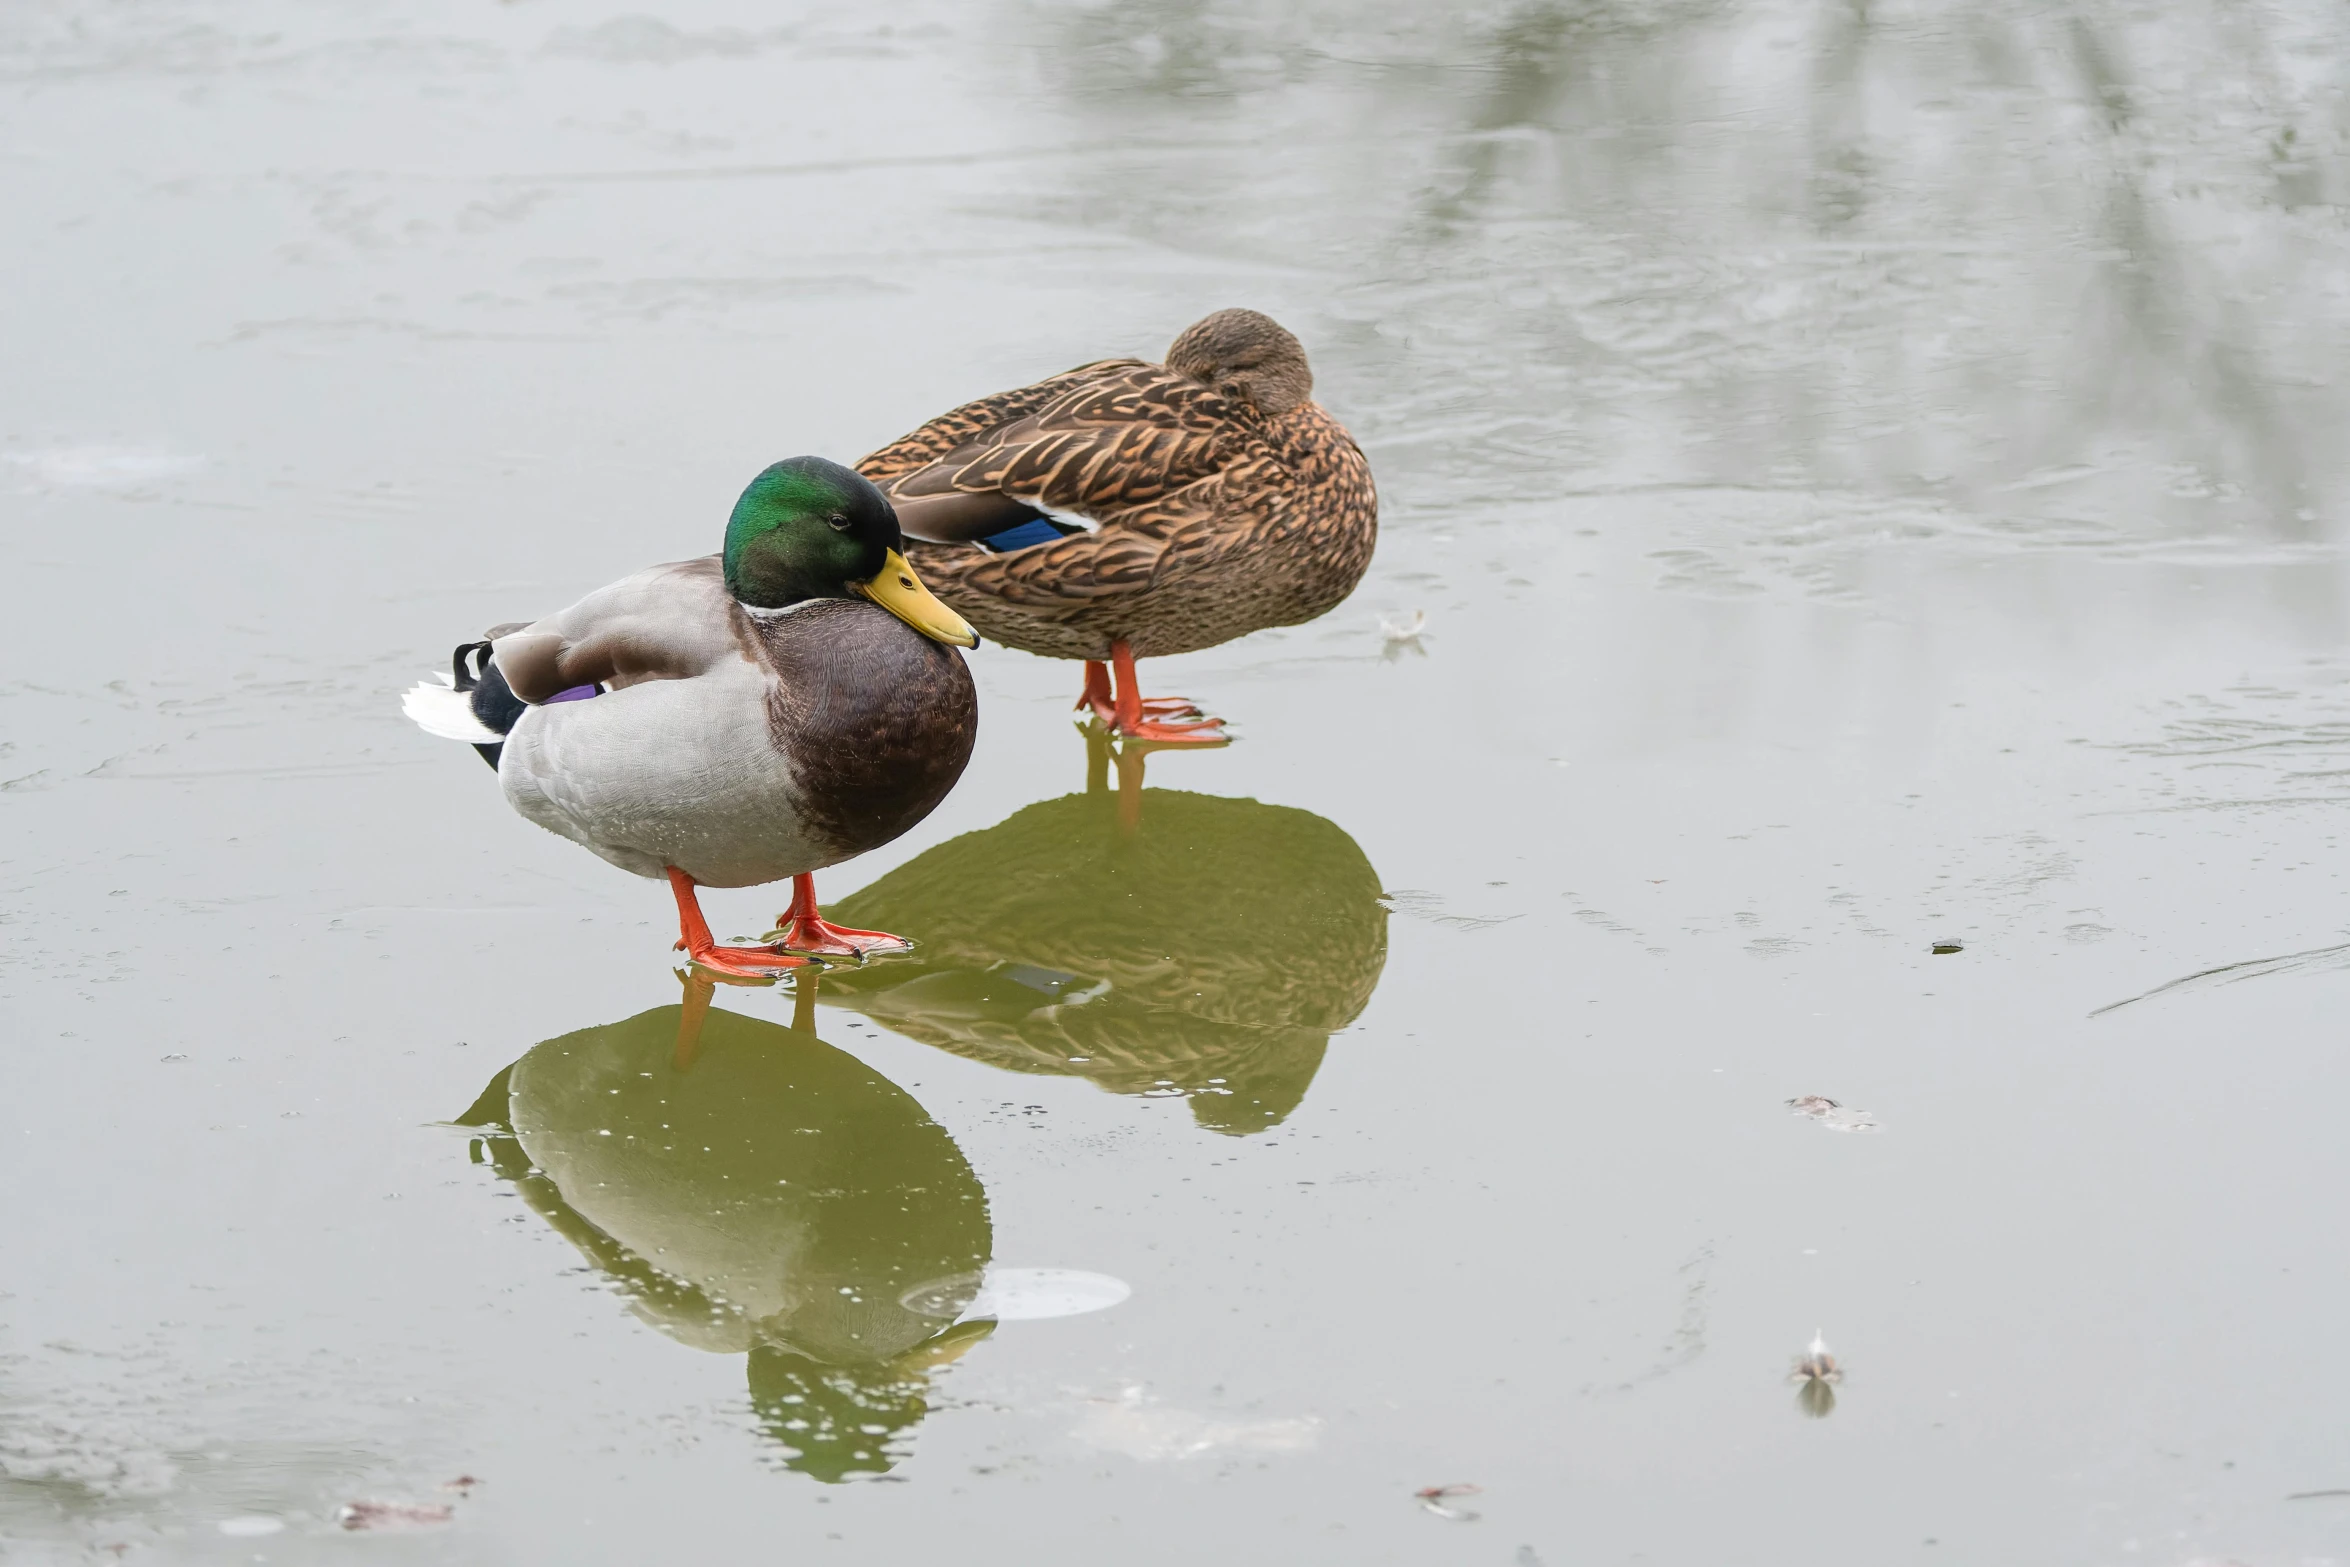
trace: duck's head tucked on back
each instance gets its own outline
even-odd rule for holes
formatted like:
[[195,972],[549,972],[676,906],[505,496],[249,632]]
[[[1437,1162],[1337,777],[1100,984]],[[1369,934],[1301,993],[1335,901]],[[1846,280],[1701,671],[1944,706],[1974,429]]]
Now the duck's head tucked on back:
[[797,457],[769,466],[748,485],[729,518],[722,558],[725,586],[740,603],[752,609],[783,610],[818,599],[866,598],[937,641],[975,648],[979,639],[966,622],[921,585],[903,557],[900,527],[890,503],[876,486],[850,468],[818,457]]
[[1314,380],[1301,342],[1267,314],[1243,308],[1227,308],[1210,314],[1181,333],[1168,348],[1166,366],[1205,383],[1226,395],[1245,399],[1270,419],[1286,414],[1310,399]]

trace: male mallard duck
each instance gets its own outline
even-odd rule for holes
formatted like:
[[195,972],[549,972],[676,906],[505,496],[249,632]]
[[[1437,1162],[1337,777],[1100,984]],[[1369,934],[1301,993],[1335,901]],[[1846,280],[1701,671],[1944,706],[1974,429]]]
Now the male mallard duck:
[[[970,627],[922,586],[902,555],[899,525],[882,493],[848,467],[805,456],[771,466],[752,481],[731,513],[722,555],[652,567],[604,588],[544,621],[500,627],[457,650],[450,680],[411,689],[405,711],[431,733],[475,742],[494,763],[509,803],[525,817],[642,876],[668,879],[676,895],[683,947],[698,965],[751,978],[803,964],[803,954],[855,956],[912,945],[898,936],[834,926],[819,917],[811,873],[891,841],[926,817],[959,778],[974,747],[977,703],[967,667],[948,645],[977,646]],[[794,903],[765,947],[717,947],[697,904],[696,886],[754,886],[788,877],[796,879]]]
[[[1346,598],[1365,572],[1376,541],[1376,499],[1367,461],[1342,426],[1310,398],[1313,380],[1300,342],[1267,315],[1228,308],[1199,321],[1174,340],[1163,366],[1132,359],[1105,360],[956,408],[863,460],[859,470],[886,490],[909,537],[907,553],[946,601],[997,641],[1038,654],[1086,660],[1084,706],[1120,735],[1163,743],[1222,743],[1222,725],[1182,699],[1141,700],[1132,660],[1206,648],[1259,629],[1314,620]],[[1057,520],[1056,512],[1088,520],[1091,528]],[[1104,659],[1117,666],[1115,694]]]

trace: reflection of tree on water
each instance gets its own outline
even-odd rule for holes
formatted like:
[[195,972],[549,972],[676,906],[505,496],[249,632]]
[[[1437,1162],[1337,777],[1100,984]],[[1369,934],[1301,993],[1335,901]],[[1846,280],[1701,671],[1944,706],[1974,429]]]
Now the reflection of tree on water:
[[992,1232],[984,1190],[949,1135],[904,1091],[812,1033],[709,1007],[709,984],[691,980],[686,1003],[542,1042],[496,1077],[460,1123],[482,1129],[473,1157],[492,1163],[543,1218],[609,1276],[637,1315],[680,1343],[718,1353],[746,1353],[753,1410],[795,1468],[827,1481],[892,1467],[902,1438],[926,1414],[929,1370],[956,1358],[990,1330],[992,1322],[955,1323],[992,1254]]
[[1386,913],[1377,876],[1357,845],[1336,825],[1303,810],[1178,791],[1140,790],[1133,827],[1124,825],[1118,796],[1100,789],[1032,805],[994,827],[937,846],[844,901],[834,913],[848,923],[882,922],[919,940],[912,956],[823,976],[823,999],[857,1008],[916,1040],[1013,1070],[1087,1077],[1115,1093],[1184,1093],[1202,1126],[1241,1135],[1276,1125],[1303,1099],[1331,1036],[1366,1006],[1384,967]]
[[2100,0],[2066,6],[1819,0],[1792,8],[1737,0],[1558,0],[1463,6],[1124,2],[1070,12],[1050,60],[1069,113],[1104,140],[1073,199],[1089,220],[1167,243],[1313,268],[1333,321],[1298,320],[1367,441],[1492,493],[1514,477],[1529,496],[1583,483],[1823,485],[1984,514],[2020,538],[2242,531],[2296,540],[2344,486],[2336,364],[2350,345],[2344,226],[2325,204],[2350,201],[2344,86],[2350,12],[2325,0],[2155,10]]

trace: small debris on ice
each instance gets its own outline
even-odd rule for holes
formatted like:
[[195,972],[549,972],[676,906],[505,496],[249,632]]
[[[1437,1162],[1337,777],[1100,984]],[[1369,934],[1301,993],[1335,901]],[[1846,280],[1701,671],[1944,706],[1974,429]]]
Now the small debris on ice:
[[1835,1386],[1842,1380],[1842,1372],[1820,1333],[1815,1329],[1815,1335],[1804,1356],[1797,1361],[1791,1380],[1799,1383],[1798,1404],[1803,1414],[1814,1419],[1825,1418],[1834,1411],[1836,1404]]
[[1857,1133],[1879,1131],[1879,1126],[1870,1112],[1845,1108],[1838,1101],[1819,1095],[1801,1095],[1784,1102],[1793,1113],[1812,1119],[1832,1130]]
[[449,1523],[455,1510],[448,1504],[411,1504],[374,1501],[360,1501],[344,1505],[337,1513],[338,1524],[346,1531],[395,1531],[433,1527]]
[[1453,1497],[1481,1494],[1481,1487],[1472,1483],[1455,1483],[1418,1489],[1414,1494],[1424,1510],[1436,1516],[1453,1521],[1466,1522],[1475,1521],[1481,1516],[1477,1511],[1445,1505]]
[[1381,618],[1380,626],[1383,642],[1383,656],[1391,660],[1406,650],[1425,655],[1426,650],[1421,640],[1427,628],[1427,621],[1424,611],[1414,611],[1409,621],[1400,623]]

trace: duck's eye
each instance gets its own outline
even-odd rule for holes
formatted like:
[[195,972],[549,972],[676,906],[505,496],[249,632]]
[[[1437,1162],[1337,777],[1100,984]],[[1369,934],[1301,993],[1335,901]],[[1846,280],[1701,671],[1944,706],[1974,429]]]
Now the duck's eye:
[[846,514],[828,514],[825,519],[830,526],[837,531],[845,531],[851,526],[851,520]]

